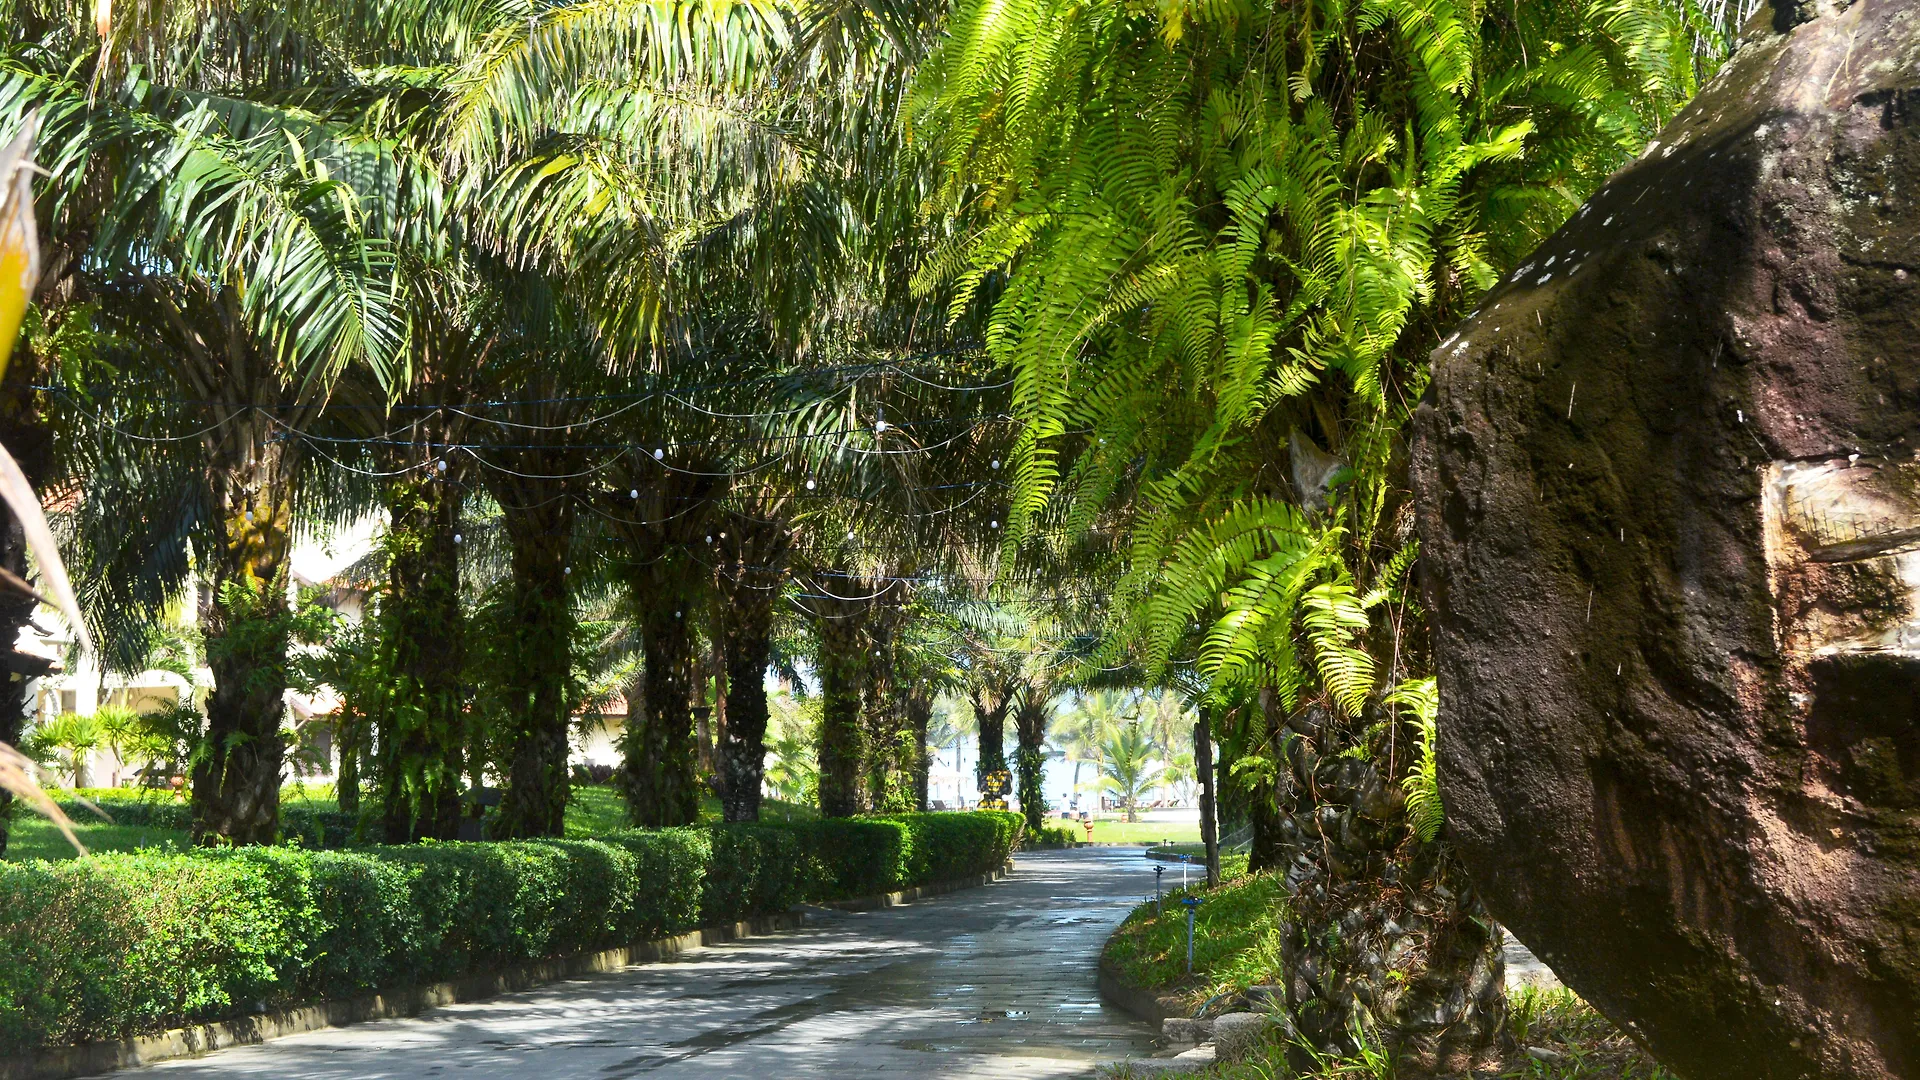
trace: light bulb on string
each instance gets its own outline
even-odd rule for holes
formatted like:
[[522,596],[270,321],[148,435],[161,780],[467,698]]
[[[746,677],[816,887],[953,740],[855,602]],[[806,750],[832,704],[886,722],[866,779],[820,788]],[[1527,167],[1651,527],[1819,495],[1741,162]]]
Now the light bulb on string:
[[571,575],[573,569],[569,566],[565,566],[563,570],[564,575]]
[[817,483],[811,478],[805,482],[806,489],[810,491],[815,489]]
[[663,460],[664,456],[664,450],[661,448],[656,448],[653,452],[653,456],[656,461]]
[[993,459],[990,463],[990,468],[996,471],[1000,469],[1001,463],[999,459]]
[[443,474],[446,473],[448,466],[445,459],[441,459],[436,462],[437,471]]
[[459,545],[463,543],[463,534],[455,533],[452,539],[454,544]]
[[997,519],[990,520],[990,528],[994,530],[999,530],[999,523]]
[[639,493],[637,489],[630,489],[629,495],[631,499],[637,500],[639,496]]
[[707,535],[705,538],[706,543],[710,545],[714,542],[714,537],[711,535]]

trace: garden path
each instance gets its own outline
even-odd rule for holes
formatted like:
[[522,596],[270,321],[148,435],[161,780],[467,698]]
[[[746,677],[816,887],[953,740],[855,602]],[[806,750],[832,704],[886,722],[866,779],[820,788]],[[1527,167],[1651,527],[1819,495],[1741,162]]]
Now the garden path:
[[1019,854],[1015,873],[1001,882],[878,912],[813,916],[802,930],[697,950],[674,960],[567,980],[526,992],[436,1010],[419,1017],[333,1029],[111,1075],[152,1080],[371,1080],[430,1077],[622,1080],[631,1077],[783,1080],[790,1077],[1039,1078],[1087,1075],[1094,1064],[1151,1048],[1152,1030],[1100,1001],[1095,985],[1095,961],[1107,935],[1152,886],[1151,865],[1135,849],[1094,849]]

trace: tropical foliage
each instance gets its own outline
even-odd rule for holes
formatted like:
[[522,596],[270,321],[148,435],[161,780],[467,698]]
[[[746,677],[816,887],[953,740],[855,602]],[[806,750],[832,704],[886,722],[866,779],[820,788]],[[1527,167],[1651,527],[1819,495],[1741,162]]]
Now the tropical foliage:
[[[48,722],[32,745],[78,774],[92,745],[190,776],[195,840],[218,847],[279,840],[281,779],[302,765],[286,719],[289,691],[337,695],[327,730],[344,810],[390,841],[559,837],[576,781],[612,783],[633,826],[689,827],[712,794],[730,823],[756,820],[765,790],[841,817],[925,809],[943,696],[968,706],[981,802],[1042,822],[1048,736],[1132,814],[1156,782],[1188,787],[1252,833],[1254,868],[1285,868],[1299,894],[1282,959],[1329,977],[1287,983],[1302,1032],[1345,1048],[1400,1010],[1451,1009],[1497,945],[1447,849],[1434,739],[1443,720],[1417,601],[1404,431],[1443,335],[1680,105],[1723,56],[1741,4],[1687,0],[1160,0],[975,0],[909,6],[806,0],[642,0],[98,5],[0,0],[0,139],[40,145],[32,217],[12,171],[0,231],[0,337],[24,346],[0,382],[0,491],[24,528],[50,504],[81,590],[73,602],[49,549],[37,571],[107,670],[184,672],[189,698],[154,718]],[[1463,944],[1423,979],[1349,992],[1347,930],[1394,925],[1415,897]],[[378,543],[318,589],[294,579],[296,547],[373,520]],[[13,641],[32,616],[27,534],[0,529],[0,632]],[[28,709],[24,679],[0,704],[0,742],[13,740]],[[1491,1038],[1484,1018],[1446,1014],[1447,1038]],[[619,758],[576,772],[587,747]]]
[[[940,203],[968,228],[923,264],[919,289],[951,288],[953,311],[990,299],[985,345],[1014,378],[1015,438],[1003,568],[1104,564],[1117,574],[1096,667],[1187,689],[1226,758],[1224,806],[1252,826],[1254,868],[1285,868],[1310,902],[1296,904],[1298,963],[1323,973],[1316,986],[1290,979],[1287,1006],[1307,1038],[1346,1046],[1431,1004],[1386,985],[1324,991],[1370,980],[1343,940],[1414,891],[1466,928],[1479,913],[1438,839],[1443,815],[1432,751],[1437,709],[1411,577],[1415,558],[1404,431],[1427,382],[1427,358],[1457,320],[1694,92],[1726,52],[1725,24],[1686,0],[1586,0],[1503,6],[1467,0],[1329,0],[1138,4],[1109,0],[962,0],[919,75],[911,119],[942,160]],[[1490,1039],[1498,1018],[1461,998],[1441,1007],[1442,1041]],[[1433,983],[1467,979],[1498,942],[1467,933]]]

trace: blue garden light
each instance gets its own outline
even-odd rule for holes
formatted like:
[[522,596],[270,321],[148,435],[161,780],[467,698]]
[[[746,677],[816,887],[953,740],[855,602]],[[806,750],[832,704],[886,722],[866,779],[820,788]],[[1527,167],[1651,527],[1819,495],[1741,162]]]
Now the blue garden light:
[[1153,868],[1156,876],[1156,891],[1155,895],[1156,911],[1157,916],[1162,913],[1162,876],[1165,871],[1165,866],[1156,866]]
[[1195,912],[1201,901],[1199,897],[1187,896],[1181,899],[1187,910],[1186,920],[1187,924],[1187,961],[1186,968],[1187,974],[1191,975],[1193,968]]

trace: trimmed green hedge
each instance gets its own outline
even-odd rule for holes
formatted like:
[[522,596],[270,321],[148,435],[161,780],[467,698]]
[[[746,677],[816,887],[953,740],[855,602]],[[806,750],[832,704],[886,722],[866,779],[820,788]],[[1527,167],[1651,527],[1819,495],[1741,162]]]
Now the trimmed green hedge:
[[275,847],[165,854],[114,854],[54,862],[0,863],[0,1055],[83,1041],[123,1037],[313,1000],[447,979],[519,963],[607,948],[787,909],[797,901],[841,899],[975,874],[1001,865],[1020,839],[1021,818],[1005,813],[947,813],[875,818],[620,832],[592,840],[429,844],[330,851]]

